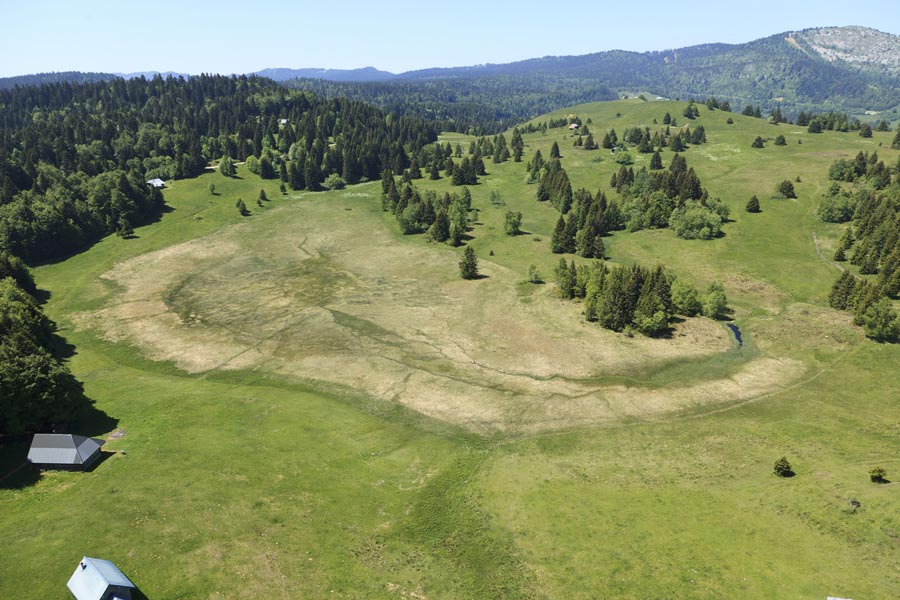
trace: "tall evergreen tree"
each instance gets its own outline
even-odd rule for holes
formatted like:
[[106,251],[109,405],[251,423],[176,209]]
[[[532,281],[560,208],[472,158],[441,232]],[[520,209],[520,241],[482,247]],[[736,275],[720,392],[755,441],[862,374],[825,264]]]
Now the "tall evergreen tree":
[[460,260],[459,265],[460,276],[464,279],[470,280],[478,277],[478,260],[476,255],[471,246],[467,245]]

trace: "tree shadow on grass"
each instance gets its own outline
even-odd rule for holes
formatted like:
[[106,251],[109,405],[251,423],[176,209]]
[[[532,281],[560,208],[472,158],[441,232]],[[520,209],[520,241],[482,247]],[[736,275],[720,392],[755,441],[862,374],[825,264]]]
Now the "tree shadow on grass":
[[34,484],[41,479],[41,472],[26,460],[30,444],[30,438],[20,436],[14,439],[0,444],[0,489],[21,489]]

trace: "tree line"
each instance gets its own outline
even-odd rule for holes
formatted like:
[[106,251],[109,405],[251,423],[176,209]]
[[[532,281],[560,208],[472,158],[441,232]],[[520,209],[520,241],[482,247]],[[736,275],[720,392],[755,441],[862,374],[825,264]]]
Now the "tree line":
[[846,269],[833,285],[829,295],[829,303],[833,308],[852,311],[854,318],[854,323],[863,326],[868,336],[879,341],[897,340],[900,335],[900,321],[891,301],[900,295],[900,185],[896,182],[882,190],[860,189],[852,197],[852,223],[841,237],[834,260],[846,260],[859,267],[860,278]]
[[71,420],[86,402],[82,384],[76,380],[59,356],[57,343],[54,338],[55,324],[46,317],[34,295],[36,290],[32,276],[24,262],[6,252],[0,251],[0,436],[38,430],[50,424]]

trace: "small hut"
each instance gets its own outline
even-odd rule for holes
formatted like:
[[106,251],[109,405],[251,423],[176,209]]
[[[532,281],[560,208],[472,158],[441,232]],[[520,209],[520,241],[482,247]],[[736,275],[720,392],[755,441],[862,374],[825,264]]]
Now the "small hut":
[[86,470],[101,457],[101,447],[105,443],[103,440],[70,434],[35,434],[27,457],[29,462],[41,468],[76,470]]
[[147,184],[155,188],[164,188],[165,186],[165,181],[160,179],[161,178],[155,178],[150,180],[149,181],[148,179]]
[[96,558],[84,557],[80,562],[67,584],[68,588],[77,600],[132,600],[132,592],[137,587],[110,561]]

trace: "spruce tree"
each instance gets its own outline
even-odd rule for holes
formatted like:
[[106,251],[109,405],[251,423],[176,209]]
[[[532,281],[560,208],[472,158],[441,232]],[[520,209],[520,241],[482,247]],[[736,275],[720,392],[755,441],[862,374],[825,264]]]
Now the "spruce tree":
[[557,159],[561,158],[560,154],[560,150],[557,142],[555,140],[551,148],[550,155],[551,160],[553,159]]
[[756,195],[753,195],[747,203],[746,207],[746,211],[750,213],[757,213],[761,212],[760,204],[758,199]]
[[650,170],[659,170],[663,169],[662,159],[659,151],[655,151],[651,158],[650,163]]
[[476,255],[471,246],[467,245],[459,262],[459,268],[460,276],[464,279],[471,280],[478,277],[478,260]]
[[566,252],[565,237],[565,230],[566,226],[564,217],[561,214],[556,223],[551,240],[551,248],[553,253],[561,254]]

